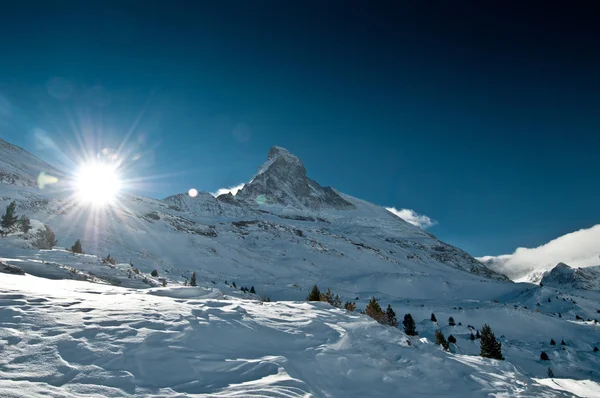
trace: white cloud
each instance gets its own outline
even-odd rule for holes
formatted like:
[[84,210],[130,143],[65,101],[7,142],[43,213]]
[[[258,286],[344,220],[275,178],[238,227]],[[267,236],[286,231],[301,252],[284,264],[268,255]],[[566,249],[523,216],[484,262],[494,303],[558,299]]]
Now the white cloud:
[[233,193],[231,194],[236,195],[239,190],[243,188],[245,184],[244,183],[228,188],[223,188],[219,189],[215,192],[211,192],[211,196],[212,195],[216,197],[222,194]]
[[386,210],[387,210],[409,223],[424,229],[428,228],[437,224],[437,221],[433,220],[428,216],[416,213],[414,210],[408,209],[402,209],[398,210],[393,207],[387,207]]
[[600,265],[600,245],[600,224],[587,229],[583,229],[564,235],[536,248],[518,248],[513,254],[498,256],[486,256],[479,259],[500,272],[504,273],[512,279],[518,279],[533,271],[540,271],[553,268],[557,263],[562,262],[574,267],[583,267]]

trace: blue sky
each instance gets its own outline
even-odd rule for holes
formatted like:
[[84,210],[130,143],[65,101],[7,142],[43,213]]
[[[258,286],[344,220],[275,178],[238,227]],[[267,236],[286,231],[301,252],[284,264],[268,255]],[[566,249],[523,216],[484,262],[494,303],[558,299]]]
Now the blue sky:
[[33,2],[3,7],[0,25],[0,137],[20,145],[46,160],[71,168],[69,142],[78,147],[75,136],[83,137],[87,151],[120,146],[131,131],[124,147],[139,158],[127,169],[127,177],[152,177],[136,190],[157,198],[194,188],[210,191],[248,181],[273,144],[283,146],[302,158],[312,179],[382,206],[413,209],[438,221],[430,230],[437,236],[476,255],[509,253],[519,246],[535,247],[555,237],[599,223],[600,169],[600,55],[596,46],[600,36],[590,8],[563,9],[541,2],[503,9],[468,1],[415,4],[396,2],[279,2],[275,1],[173,2]]

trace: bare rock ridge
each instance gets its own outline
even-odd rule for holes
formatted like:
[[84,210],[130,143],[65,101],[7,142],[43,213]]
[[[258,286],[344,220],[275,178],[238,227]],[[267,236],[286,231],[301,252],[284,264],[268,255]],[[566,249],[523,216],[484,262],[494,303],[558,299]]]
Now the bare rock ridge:
[[558,288],[570,287],[575,289],[592,290],[600,291],[600,266],[596,266],[583,268],[573,268],[562,262],[558,264],[551,270],[543,274],[541,281],[541,284]]
[[267,161],[259,169],[254,178],[237,193],[236,198],[249,202],[274,205],[289,206],[305,209],[316,210],[324,208],[343,209],[354,208],[353,204],[345,200],[334,190],[330,187],[323,187],[316,182],[307,177],[306,170],[301,160],[284,148],[275,146],[269,150]]

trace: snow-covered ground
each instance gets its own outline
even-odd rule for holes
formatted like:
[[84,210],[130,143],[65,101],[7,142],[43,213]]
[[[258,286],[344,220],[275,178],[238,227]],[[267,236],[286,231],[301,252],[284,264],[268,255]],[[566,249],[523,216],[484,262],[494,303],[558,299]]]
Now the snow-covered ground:
[[[23,150],[0,140],[0,210],[16,199],[17,214],[31,217],[32,230],[28,233],[14,232],[0,239],[0,397],[171,396],[312,396],[316,397],[425,396],[600,396],[600,354],[592,350],[600,344],[600,325],[593,321],[600,316],[600,292],[513,282],[492,271],[466,253],[401,220],[383,208],[322,186],[307,178],[301,162],[289,153],[260,167],[260,177],[248,183],[239,200],[232,196],[218,199],[204,192],[195,197],[182,194],[159,200],[123,194],[115,204],[102,208],[87,207],[71,200],[68,185],[61,180],[40,189],[38,173],[45,170],[45,182],[55,171]],[[383,327],[365,316],[346,312],[322,303],[310,304],[303,301],[315,283],[362,309],[373,295],[384,308],[391,304],[400,319],[409,312],[417,322],[418,338],[404,336],[401,328]],[[505,362],[479,358],[479,343],[468,338],[487,322],[502,343]],[[46,224],[55,232],[59,247],[40,251],[31,243]],[[433,344],[436,328],[458,339],[449,354]],[[79,238],[86,254],[74,254],[66,250]],[[196,272],[199,288],[182,286]],[[257,295],[240,292],[241,287],[255,287]],[[113,265],[101,261],[108,253],[117,261]],[[288,181],[287,167],[294,169],[295,181]],[[549,355],[550,361],[540,361],[542,350]],[[274,302],[262,303],[258,297],[268,297]],[[450,315],[458,325],[448,326]],[[548,380],[548,367],[556,376]],[[438,322],[429,319],[435,312]]]
[[[431,333],[421,326],[421,337],[408,337],[399,329],[380,325],[363,315],[350,314],[324,303],[288,302],[269,303],[229,296],[214,289],[173,287],[139,290],[68,280],[50,280],[27,275],[2,275],[0,279],[0,389],[2,397],[120,397],[139,396],[290,397],[495,396],[553,397],[560,396],[598,396],[600,389],[597,383],[562,378],[549,380],[544,377],[547,364],[539,364],[540,372],[524,368],[517,353],[531,353],[532,347],[509,348],[505,353],[506,361],[484,359],[473,354],[479,344],[463,338],[464,327],[455,331],[458,341],[453,353],[445,352],[431,342]],[[550,320],[532,315],[523,317],[522,334],[533,333],[532,321],[552,325]],[[566,362],[582,345],[576,346],[555,354]],[[477,311],[467,310],[456,319],[475,319]],[[577,325],[563,330],[563,336],[575,336]],[[419,305],[411,304],[401,309],[414,311]],[[510,312],[499,307],[492,318],[505,312]],[[596,370],[598,363],[590,362]]]

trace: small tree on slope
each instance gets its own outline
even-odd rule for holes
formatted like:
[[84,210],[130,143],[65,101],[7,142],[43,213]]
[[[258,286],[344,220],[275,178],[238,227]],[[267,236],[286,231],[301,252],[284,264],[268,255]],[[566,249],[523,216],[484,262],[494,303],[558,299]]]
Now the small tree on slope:
[[416,330],[416,324],[414,320],[413,319],[411,314],[405,314],[402,324],[403,324],[405,333],[410,336],[414,336],[418,335],[417,331]]
[[193,272],[191,277],[190,280],[190,286],[195,287],[197,286],[196,275],[196,274],[197,273]]
[[480,350],[480,354],[482,357],[496,359],[500,360],[504,360],[501,350],[501,343],[497,341],[495,336],[490,327],[485,323],[481,331]]
[[453,317],[449,317],[449,326],[454,326],[456,325],[455,321]]
[[313,288],[309,294],[307,298],[307,301],[321,301],[321,294],[319,289],[317,285],[315,284]]
[[443,348],[443,349],[447,351],[449,348],[449,344],[446,340],[445,336],[444,335],[440,330],[436,330],[435,334],[436,342],[437,345],[441,345]]
[[431,316],[431,318],[430,318],[432,322],[437,322],[437,319],[434,313],[432,313]]
[[386,312],[387,320],[387,324],[394,327],[397,327],[399,323],[397,319],[396,315],[392,308],[390,304],[389,303]]
[[13,201],[7,206],[5,214],[2,216],[0,224],[2,228],[8,231],[9,230],[15,225],[18,220],[18,218],[15,213],[16,209],[16,203],[17,202]]
[[376,298],[372,296],[372,298],[365,308],[364,313],[369,316],[375,320],[379,323],[383,324],[387,324],[387,314],[383,312]]
[[31,228],[30,218],[25,215],[22,215],[19,221],[21,231],[24,233],[28,233]]
[[82,254],[83,252],[81,243],[79,239],[77,239],[77,240],[71,248],[71,250],[73,253],[77,253]]

